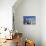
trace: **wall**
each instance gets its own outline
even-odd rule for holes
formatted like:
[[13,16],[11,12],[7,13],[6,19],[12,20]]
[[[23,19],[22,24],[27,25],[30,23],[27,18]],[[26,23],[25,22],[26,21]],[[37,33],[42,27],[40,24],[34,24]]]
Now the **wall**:
[[[15,25],[15,28],[19,31],[17,32],[22,32],[23,33],[25,38],[31,39],[35,41],[36,45],[37,46],[41,46],[41,0],[22,0],[22,2],[18,4],[17,2],[13,7],[13,11],[15,23],[14,21]],[[23,22],[23,16],[36,16],[36,25],[24,25]],[[16,7],[16,5],[17,5],[17,6]]]
[[[25,3],[22,2],[21,4],[17,3],[15,3],[15,5],[13,7],[13,12],[15,16],[15,20],[14,24],[15,22],[15,27],[19,32],[23,32],[25,37],[29,38],[28,39],[32,38],[30,39],[34,39],[34,41],[36,41],[37,46],[46,46],[46,0],[41,0],[41,3],[40,0],[31,0],[31,4],[29,1],[28,3],[24,2]],[[27,15],[32,16],[34,16],[35,15],[37,19],[36,22],[37,20],[37,24],[33,26],[31,25],[24,25],[23,22],[23,16],[29,16]],[[40,41],[42,45],[39,45]],[[34,5],[34,3],[35,3],[35,4]],[[18,4],[19,4],[19,5],[18,6]],[[40,6],[40,4],[41,4],[41,5]],[[29,9],[28,10],[28,8],[29,8]],[[35,11],[35,12],[34,13],[34,11]],[[27,36],[27,34],[28,34],[28,35]],[[30,36],[31,36],[31,37],[30,38]]]
[[42,27],[41,34],[42,42],[42,46],[46,46],[46,0],[42,0],[41,3],[42,4],[41,7],[41,16],[42,14],[41,19],[41,29]]

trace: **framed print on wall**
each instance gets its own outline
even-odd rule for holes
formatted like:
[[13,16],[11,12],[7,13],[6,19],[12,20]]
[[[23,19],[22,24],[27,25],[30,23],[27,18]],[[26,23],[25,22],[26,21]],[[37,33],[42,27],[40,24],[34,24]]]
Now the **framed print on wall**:
[[34,25],[36,24],[36,16],[23,16],[23,24],[27,24]]

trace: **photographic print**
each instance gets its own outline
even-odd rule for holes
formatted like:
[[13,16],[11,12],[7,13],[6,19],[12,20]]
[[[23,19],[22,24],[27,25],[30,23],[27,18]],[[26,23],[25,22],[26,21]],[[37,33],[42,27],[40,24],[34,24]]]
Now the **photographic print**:
[[23,16],[23,24],[29,24],[33,25],[36,24],[36,16]]

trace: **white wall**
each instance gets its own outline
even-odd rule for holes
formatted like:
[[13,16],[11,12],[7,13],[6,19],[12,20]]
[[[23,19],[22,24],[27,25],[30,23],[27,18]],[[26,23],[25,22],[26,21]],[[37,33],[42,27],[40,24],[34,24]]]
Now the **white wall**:
[[41,34],[42,42],[42,46],[46,46],[46,0],[42,0],[41,4],[42,3],[41,7],[42,5],[41,12],[41,16],[42,14],[41,19],[41,28],[42,26]]
[[10,29],[12,28],[12,7],[16,0],[0,0],[0,27],[6,27]]
[[[19,32],[23,32],[25,38],[28,37],[26,38],[31,39],[35,41],[36,45],[37,46],[41,46],[40,43],[41,45],[40,41],[41,43],[41,0],[23,0],[23,2],[19,5],[17,7],[15,6],[18,4],[14,5],[14,9],[12,9],[16,11],[14,12],[13,10],[14,14],[15,22],[15,27]],[[23,16],[36,16],[36,25],[24,25],[23,22]]]
[[[46,28],[45,23],[46,25],[45,21],[46,23],[45,18],[46,18],[45,9],[46,5],[45,7],[46,3],[45,5],[45,0],[25,0],[27,1],[23,0],[23,2],[22,3],[18,5],[17,3],[13,6],[13,10],[15,19],[15,27],[19,32],[23,32],[25,37],[28,37],[26,38],[31,39],[35,41],[36,45],[37,46],[41,46],[40,44],[42,43],[42,46],[45,46],[46,46],[46,43],[45,45],[46,41],[44,40],[46,40],[45,37],[46,38],[45,34],[46,36],[46,32],[45,29],[46,31],[45,26]],[[23,16],[29,16],[27,15],[32,16],[36,16],[36,25],[24,25],[23,22]],[[43,17],[43,15],[44,15],[44,16]],[[43,32],[43,30],[44,30],[44,31]],[[45,38],[43,38],[43,37],[44,37]]]

